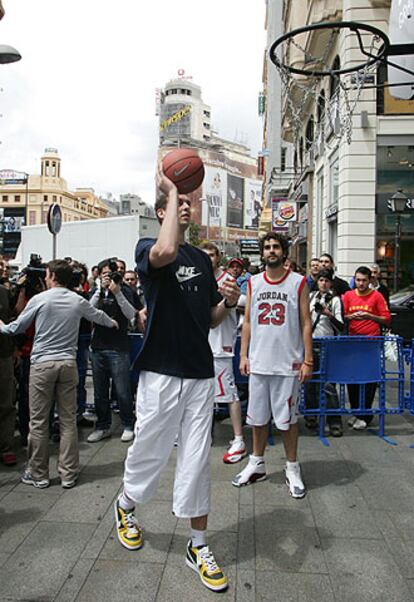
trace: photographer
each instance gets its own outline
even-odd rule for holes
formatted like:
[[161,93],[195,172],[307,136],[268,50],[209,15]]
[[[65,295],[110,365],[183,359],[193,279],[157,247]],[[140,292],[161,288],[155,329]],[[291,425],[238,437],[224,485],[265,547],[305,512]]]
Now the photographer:
[[47,290],[31,298],[22,312],[15,321],[7,325],[0,319],[0,330],[1,334],[14,335],[24,332],[34,320],[35,330],[31,359],[29,386],[30,430],[28,440],[28,461],[27,468],[20,480],[25,484],[41,488],[49,487],[49,413],[55,398],[58,405],[61,433],[58,466],[62,487],[71,488],[76,484],[79,470],[79,453],[76,422],[76,388],[78,378],[76,364],[77,340],[80,321],[82,317],[110,328],[117,328],[117,323],[102,312],[95,309],[85,300],[68,289],[74,271],[67,261],[55,260],[47,263],[45,281]]
[[[331,269],[324,269],[319,272],[316,280],[317,290],[310,295],[310,307],[312,326],[312,338],[318,338],[340,334],[344,328],[341,301],[339,297],[334,295],[332,291],[333,273]],[[306,409],[315,408],[319,406],[319,383],[306,383]],[[343,435],[342,421],[340,415],[332,415],[327,417],[327,422],[330,434],[335,437],[339,437]],[[339,401],[335,385],[331,383],[325,383],[326,407],[333,408],[339,407]],[[319,345],[314,344],[313,352],[314,364],[314,371],[319,371],[320,353]],[[307,428],[317,428],[317,417],[308,416],[305,420]]]
[[123,277],[117,270],[117,264],[115,259],[108,259],[99,263],[98,268],[100,279],[100,286],[94,290],[90,301],[93,306],[98,308],[117,321],[120,329],[115,333],[110,333],[98,325],[94,327],[91,343],[91,356],[94,390],[95,408],[97,416],[96,428],[88,437],[88,442],[96,442],[110,436],[111,418],[111,410],[109,390],[109,385],[111,377],[116,389],[117,400],[119,404],[120,417],[123,428],[121,440],[127,442],[133,439],[134,416],[133,411],[133,399],[130,386],[130,365],[128,331],[129,323],[135,316],[136,312],[130,287],[122,283]]

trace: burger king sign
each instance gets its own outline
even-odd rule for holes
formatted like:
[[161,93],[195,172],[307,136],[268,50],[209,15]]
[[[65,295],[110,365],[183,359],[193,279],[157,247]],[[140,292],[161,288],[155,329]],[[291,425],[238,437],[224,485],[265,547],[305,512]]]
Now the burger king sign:
[[289,202],[286,198],[272,198],[272,229],[275,231],[287,231],[289,222],[293,222],[297,220],[296,202]]

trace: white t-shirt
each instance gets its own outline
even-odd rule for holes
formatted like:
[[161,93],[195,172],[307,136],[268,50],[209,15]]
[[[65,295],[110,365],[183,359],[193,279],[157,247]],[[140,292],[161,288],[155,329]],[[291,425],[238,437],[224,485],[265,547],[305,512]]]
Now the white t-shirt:
[[258,374],[291,376],[297,374],[303,361],[304,351],[299,306],[301,293],[307,278],[289,270],[280,280],[275,282],[270,281],[265,272],[252,276],[248,284],[250,295],[250,314],[251,334],[249,350],[250,372]]
[[[218,358],[233,357],[237,333],[237,320],[236,309],[232,309],[223,321],[215,328],[210,329],[209,338],[210,345],[214,358]],[[216,275],[216,281],[218,286],[220,286],[227,280],[235,282],[235,280],[229,273],[220,270]]]

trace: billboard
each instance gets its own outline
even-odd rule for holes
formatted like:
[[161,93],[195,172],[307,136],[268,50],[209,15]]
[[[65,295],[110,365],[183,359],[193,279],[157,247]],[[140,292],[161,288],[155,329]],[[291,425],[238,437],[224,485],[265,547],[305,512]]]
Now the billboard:
[[228,174],[227,179],[227,227],[243,228],[243,217],[244,195],[244,180],[242,178]]
[[[203,184],[203,196],[206,200],[202,206],[202,225],[207,225],[215,227],[226,227],[227,199],[227,172],[219,168],[213,168],[209,166],[205,166],[205,176]],[[209,221],[207,218],[207,206],[209,209]]]
[[21,227],[25,225],[25,208],[7,208],[5,209],[0,209],[0,217],[2,224],[2,236],[0,240],[0,253],[5,255],[14,257],[21,240]]
[[165,103],[161,105],[160,116],[160,134],[165,137],[172,136],[170,137],[190,136],[191,132],[191,116],[192,106],[181,103],[175,103],[167,104]]
[[253,229],[257,230],[259,228],[259,224],[262,211],[262,184],[260,180],[245,179],[244,212],[244,229]]

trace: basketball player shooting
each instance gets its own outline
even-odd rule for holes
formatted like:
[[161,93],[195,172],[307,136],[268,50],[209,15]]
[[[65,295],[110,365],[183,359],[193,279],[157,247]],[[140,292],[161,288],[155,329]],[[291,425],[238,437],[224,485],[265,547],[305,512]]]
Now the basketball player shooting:
[[157,180],[159,192],[155,207],[161,227],[157,239],[139,239],[136,250],[136,259],[139,275],[147,302],[148,316],[144,340],[137,363],[140,373],[137,395],[137,423],[135,440],[129,449],[125,465],[123,492],[114,504],[118,538],[121,544],[129,550],[139,550],[143,544],[143,532],[134,513],[135,505],[147,502],[154,496],[161,474],[167,463],[178,433],[177,459],[173,498],[173,512],[177,517],[190,519],[191,533],[186,552],[186,564],[197,573],[204,585],[212,591],[222,591],[228,587],[227,578],[215,560],[206,540],[207,519],[210,508],[210,466],[209,462],[214,399],[214,370],[213,357],[208,341],[209,329],[218,325],[237,303],[240,291],[234,282],[226,282],[219,294],[210,259],[204,252],[185,242],[185,232],[190,224],[191,212],[191,200],[186,194],[179,195],[175,184],[166,176],[160,163]]
[[268,433],[268,425],[272,416],[276,426],[282,433],[287,462],[285,472],[287,486],[292,497],[303,498],[306,492],[297,458],[298,436],[298,414],[297,405],[300,384],[311,378],[313,365],[312,354],[312,330],[309,309],[309,295],[305,277],[284,268],[284,264],[288,254],[288,241],[282,236],[271,231],[260,240],[261,255],[265,264],[265,271],[254,276],[249,280],[242,334],[240,358],[240,372],[249,376],[249,399],[247,415],[247,423],[253,426],[253,452],[246,467],[231,482],[236,488],[267,479],[264,456]]

